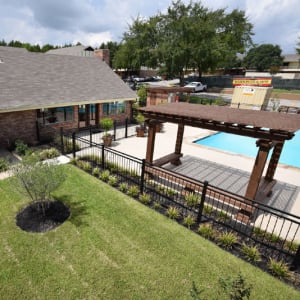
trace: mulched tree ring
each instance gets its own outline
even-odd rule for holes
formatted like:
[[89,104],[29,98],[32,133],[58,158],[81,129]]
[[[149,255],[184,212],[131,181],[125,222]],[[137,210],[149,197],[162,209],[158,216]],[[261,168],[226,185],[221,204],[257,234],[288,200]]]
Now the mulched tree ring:
[[49,231],[59,226],[67,220],[70,215],[70,210],[65,204],[60,201],[46,201],[45,215],[40,207],[41,202],[36,202],[32,203],[23,209],[17,214],[16,219],[16,225],[25,231],[30,232],[40,233]]

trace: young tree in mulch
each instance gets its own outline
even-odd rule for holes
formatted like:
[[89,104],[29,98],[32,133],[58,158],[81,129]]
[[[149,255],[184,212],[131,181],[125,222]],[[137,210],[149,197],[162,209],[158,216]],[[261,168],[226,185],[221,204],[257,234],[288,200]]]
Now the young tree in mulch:
[[51,230],[60,225],[69,217],[70,213],[69,209],[63,203],[52,198],[51,194],[55,190],[64,182],[66,175],[62,167],[55,160],[50,162],[44,161],[39,161],[38,157],[34,155],[29,155],[24,157],[21,163],[13,167],[13,173],[15,176],[14,187],[22,193],[29,197],[31,200],[29,204],[16,215],[16,223],[22,230],[32,232],[45,232]]

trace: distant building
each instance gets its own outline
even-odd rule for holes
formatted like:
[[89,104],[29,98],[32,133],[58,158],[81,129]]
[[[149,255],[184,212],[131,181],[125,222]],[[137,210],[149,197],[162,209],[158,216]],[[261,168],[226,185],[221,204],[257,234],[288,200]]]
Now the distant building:
[[110,53],[109,49],[96,49],[96,51],[93,47],[89,46],[78,45],[78,46],[67,47],[49,50],[47,53],[48,54],[63,55],[78,56],[91,57],[95,57],[99,58],[103,61],[105,61],[109,66],[110,64]]
[[283,72],[299,72],[300,74],[300,55],[298,54],[289,54],[284,56],[283,66],[279,69]]

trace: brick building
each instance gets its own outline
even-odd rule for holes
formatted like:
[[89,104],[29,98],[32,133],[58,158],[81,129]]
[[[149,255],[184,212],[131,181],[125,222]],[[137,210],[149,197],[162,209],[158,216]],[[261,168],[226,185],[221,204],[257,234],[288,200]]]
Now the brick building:
[[47,134],[49,128],[56,128],[61,127],[71,129],[80,129],[91,125],[98,126],[100,119],[104,117],[110,117],[116,120],[124,120],[131,117],[131,107],[136,98],[136,93],[129,88],[113,71],[107,64],[97,57],[69,55],[54,55],[28,52],[26,49],[6,47],[0,47],[0,146],[10,146],[17,138],[29,143],[36,143],[41,135]]

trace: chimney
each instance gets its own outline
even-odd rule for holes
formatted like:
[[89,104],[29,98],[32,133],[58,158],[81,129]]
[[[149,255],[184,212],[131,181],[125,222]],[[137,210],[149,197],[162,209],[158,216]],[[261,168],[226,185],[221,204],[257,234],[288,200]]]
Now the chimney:
[[110,67],[110,53],[109,49],[97,49],[99,50],[94,50],[94,56],[99,58],[103,61],[105,61]]

